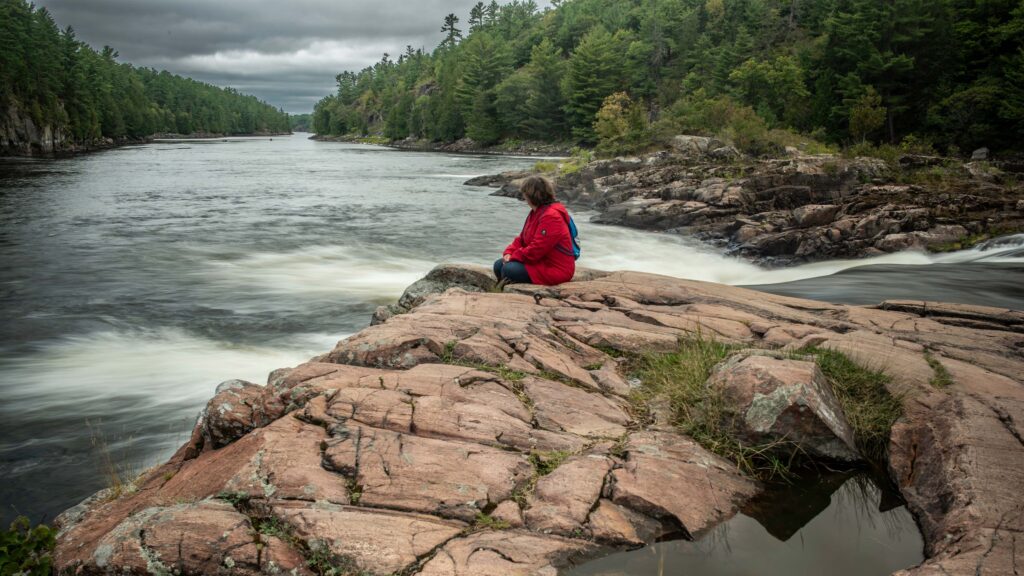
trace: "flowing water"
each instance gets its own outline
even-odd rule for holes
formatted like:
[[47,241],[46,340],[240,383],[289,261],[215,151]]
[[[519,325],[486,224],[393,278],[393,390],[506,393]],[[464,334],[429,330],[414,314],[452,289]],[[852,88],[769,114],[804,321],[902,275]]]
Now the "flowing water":
[[[375,306],[394,301],[406,287],[440,261],[491,263],[522,225],[525,205],[460,184],[470,176],[528,167],[533,159],[406,152],[370,146],[315,142],[299,136],[154,143],[60,160],[0,160],[0,425],[0,515],[5,523],[18,513],[46,520],[107,484],[104,474],[105,451],[115,465],[137,471],[166,458],[187,437],[195,416],[220,381],[236,377],[263,383],[269,370],[301,362],[332,347],[337,340],[366,326]],[[587,224],[586,212],[577,214],[584,250],[580,265],[606,269],[630,269],[732,284],[761,285],[767,290],[840,302],[876,302],[886,298],[927,298],[1024,308],[1022,238],[1010,238],[1005,245],[940,257],[908,252],[870,260],[823,263],[767,272],[681,237]]]

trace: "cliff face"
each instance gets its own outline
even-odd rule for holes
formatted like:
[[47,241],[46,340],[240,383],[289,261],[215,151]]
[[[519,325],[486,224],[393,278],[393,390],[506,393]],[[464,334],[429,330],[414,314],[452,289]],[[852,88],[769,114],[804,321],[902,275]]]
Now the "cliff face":
[[54,124],[39,125],[28,112],[12,101],[5,109],[0,108],[3,114],[0,118],[0,156],[49,156],[103,149],[130,143],[128,139],[116,140],[109,138],[101,138],[85,142],[76,141],[71,138],[65,127]]
[[63,149],[66,141],[65,136],[61,130],[50,125],[38,126],[29,114],[25,113],[16,104],[12,103],[3,110],[4,114],[0,118],[0,155],[16,155],[27,156],[52,154]]
[[[627,400],[632,389],[615,352],[673,351],[679,339],[701,335],[748,348],[798,350],[808,346],[838,350],[859,362],[885,369],[892,377],[890,392],[902,399],[905,414],[892,431],[889,456],[892,475],[922,527],[929,559],[911,574],[1009,574],[1024,568],[1016,539],[1024,528],[1024,507],[1018,493],[1024,478],[1024,334],[1024,314],[1015,311],[921,302],[890,302],[868,307],[843,306],[764,294],[738,288],[637,273],[588,273],[585,280],[554,287],[512,286],[507,293],[484,292],[488,270],[461,267],[432,273],[433,291],[446,290],[444,278],[470,278],[468,291],[456,287],[441,294],[408,294],[403,307],[377,316],[378,323],[338,343],[334,350],[305,364],[272,372],[266,386],[237,381],[225,382],[206,408],[191,438],[170,461],[140,478],[137,491],[116,498],[102,494],[62,515],[56,557],[58,573],[160,572],[245,574],[318,571],[328,564],[356,573],[444,575],[550,574],[607,549],[648,543],[669,534],[698,536],[726,519],[760,490],[759,484],[674,429],[657,407],[638,415]],[[814,369],[782,353],[773,360],[738,359],[716,372],[721,380],[732,369],[778,367],[774,376],[787,380]]]

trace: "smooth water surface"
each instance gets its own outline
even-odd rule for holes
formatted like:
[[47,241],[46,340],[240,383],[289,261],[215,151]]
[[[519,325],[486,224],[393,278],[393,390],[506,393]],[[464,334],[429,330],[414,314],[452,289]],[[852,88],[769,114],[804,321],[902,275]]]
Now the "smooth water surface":
[[[235,377],[263,383],[269,370],[302,362],[331,348],[337,340],[366,326],[375,306],[394,301],[406,287],[440,261],[491,263],[519,230],[527,209],[524,204],[461,185],[470,176],[528,167],[535,159],[403,152],[378,147],[310,141],[303,136],[156,143],[59,160],[0,160],[0,372],[0,514],[5,523],[18,512],[43,521],[106,485],[100,443],[116,465],[138,471],[164,459],[187,438],[195,416],[220,382]],[[587,213],[577,213],[584,253],[580,265],[606,269],[630,269],[733,284],[772,284],[766,289],[785,291],[792,281],[814,281],[801,294],[835,301],[884,299],[910,285],[919,298],[929,298],[931,283],[914,282],[923,271],[936,270],[944,281],[941,299],[968,301],[989,287],[1005,306],[1024,307],[1024,294],[1006,287],[1024,285],[1023,259],[1005,247],[957,255],[955,262],[910,252],[873,260],[822,263],[770,272],[733,259],[683,237],[587,224]],[[852,285],[839,271],[873,263],[885,267],[883,276],[870,267],[855,269],[867,279]],[[967,260],[979,260],[966,279],[958,277]],[[1006,255],[998,264],[984,262],[994,254]]]
[[634,551],[618,553],[587,563],[568,573],[572,576],[783,576],[827,574],[833,576],[884,575],[919,564],[923,558],[923,540],[911,515],[897,500],[865,476],[830,474],[802,487],[790,487],[774,493],[770,491],[742,512],[693,541],[678,540],[660,543]]

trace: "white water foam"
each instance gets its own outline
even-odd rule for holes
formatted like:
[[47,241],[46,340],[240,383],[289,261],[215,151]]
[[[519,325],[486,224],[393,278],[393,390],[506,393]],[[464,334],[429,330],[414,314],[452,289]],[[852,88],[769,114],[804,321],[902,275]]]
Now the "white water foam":
[[335,297],[343,295],[386,304],[397,299],[408,286],[426,274],[437,262],[406,257],[381,248],[363,248],[352,246],[323,245],[303,248],[291,251],[254,253],[236,260],[209,262],[209,277],[229,288],[270,294],[303,297]]
[[934,254],[913,250],[860,259],[824,261],[771,270],[765,269],[735,257],[729,257],[693,239],[671,234],[645,232],[621,227],[586,223],[586,214],[581,214],[578,218],[583,255],[580,265],[607,270],[630,270],[653,273],[681,278],[714,282],[733,285],[759,285],[781,283],[831,275],[852,268],[879,264],[917,266],[945,263],[956,263],[980,261],[995,263],[1024,263],[1024,255],[1019,247],[1024,246],[1024,235],[1004,238],[989,248],[982,247],[946,254]]
[[241,346],[195,336],[178,329],[163,328],[156,330],[107,331],[67,337],[49,344],[38,353],[5,360],[2,394],[9,408],[24,402],[36,410],[51,405],[72,403],[78,400],[93,402],[107,398],[132,397],[147,405],[157,404],[164,400],[201,405],[211,396],[217,384],[225,380],[238,378],[262,384],[271,370],[300,363],[333,346],[342,335],[298,334],[289,339],[290,346]]

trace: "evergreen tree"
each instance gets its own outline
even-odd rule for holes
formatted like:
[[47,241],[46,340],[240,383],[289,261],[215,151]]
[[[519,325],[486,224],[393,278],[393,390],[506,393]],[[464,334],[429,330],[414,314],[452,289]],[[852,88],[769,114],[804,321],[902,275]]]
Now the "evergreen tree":
[[457,27],[459,20],[455,14],[451,13],[445,17],[441,30],[446,35],[440,46],[446,48],[453,48],[462,38],[461,32]]
[[478,26],[483,26],[486,8],[483,2],[477,2],[470,11],[469,23],[471,32],[475,30]]
[[621,43],[600,25],[584,36],[576,50],[569,59],[568,71],[565,77],[564,88],[567,103],[565,107],[574,135],[583,141],[592,142],[596,139],[593,126],[596,113],[600,109],[605,98],[622,87],[622,74]]

